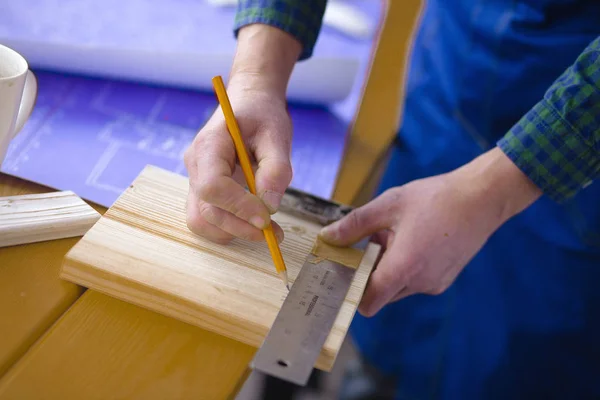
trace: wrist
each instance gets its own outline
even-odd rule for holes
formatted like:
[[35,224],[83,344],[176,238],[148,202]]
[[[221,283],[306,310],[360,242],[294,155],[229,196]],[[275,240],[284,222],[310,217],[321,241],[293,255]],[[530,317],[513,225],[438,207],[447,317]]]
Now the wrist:
[[461,186],[469,189],[465,191],[470,194],[475,201],[474,207],[485,209],[492,213],[492,217],[500,224],[505,222],[531,205],[542,195],[542,191],[504,154],[500,148],[496,147],[451,173],[455,175],[462,182]]
[[277,28],[263,24],[253,24],[244,27],[240,30],[238,35],[236,53],[234,57],[228,85],[240,90],[259,91],[266,92],[285,100],[288,82],[302,49],[300,42],[287,33]]

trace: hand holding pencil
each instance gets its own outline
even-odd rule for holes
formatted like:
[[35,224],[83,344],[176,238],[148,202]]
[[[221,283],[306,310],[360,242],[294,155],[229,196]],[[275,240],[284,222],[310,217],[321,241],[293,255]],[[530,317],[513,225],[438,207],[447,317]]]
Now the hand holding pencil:
[[[255,196],[257,193],[255,179],[247,150],[231,105],[222,79],[219,75],[212,79],[215,92],[224,115],[228,130],[235,147],[237,156],[250,192]],[[289,291],[287,271],[279,246],[278,241],[274,232],[272,223],[270,223],[262,230],[272,256],[277,271]]]
[[236,151],[226,124],[222,110],[218,107],[200,130],[185,153],[184,159],[190,182],[189,194],[187,204],[187,225],[192,232],[215,243],[226,244],[235,238],[247,241],[265,241],[263,230],[269,223],[280,242],[285,234],[279,225],[271,220],[271,214],[276,212],[282,195],[292,180],[291,158],[292,125],[283,94],[273,92],[270,88],[248,78],[232,76],[227,87],[227,94],[235,110],[235,116],[255,170],[256,196],[244,188],[247,184],[237,161]]
[[257,24],[244,27],[237,39],[237,49],[230,72],[227,88],[227,94],[235,110],[235,116],[251,159],[255,166],[256,196],[245,189],[244,178],[236,164],[236,151],[230,136],[221,110],[217,109],[199,131],[184,155],[185,166],[188,173],[190,184],[187,206],[187,224],[190,230],[199,236],[217,243],[225,244],[235,238],[244,240],[265,241],[263,231],[269,224],[281,242],[284,234],[280,226],[271,220],[271,215],[277,211],[282,197],[292,180],[291,150],[292,138],[292,120],[287,108],[287,88],[290,77],[303,48],[299,42],[280,30]]

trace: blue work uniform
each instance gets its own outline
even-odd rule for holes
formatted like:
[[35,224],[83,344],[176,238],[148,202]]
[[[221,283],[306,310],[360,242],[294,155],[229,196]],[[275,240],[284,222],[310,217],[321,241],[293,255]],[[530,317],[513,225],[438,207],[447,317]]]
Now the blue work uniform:
[[[562,205],[545,197],[501,227],[467,266],[448,290],[440,296],[416,295],[387,306],[373,318],[357,316],[351,327],[351,334],[366,361],[385,373],[396,377],[398,399],[600,399],[600,185],[596,182]],[[402,125],[380,191],[420,178],[447,172],[468,162],[490,148],[541,98],[552,83],[600,33],[600,1],[556,0],[429,0],[426,5],[412,54]]]

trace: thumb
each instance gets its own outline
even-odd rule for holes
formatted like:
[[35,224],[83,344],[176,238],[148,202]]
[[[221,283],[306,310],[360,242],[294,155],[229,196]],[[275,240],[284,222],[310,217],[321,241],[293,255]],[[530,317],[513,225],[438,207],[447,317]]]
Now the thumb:
[[359,241],[365,237],[381,230],[388,228],[391,222],[392,218],[389,212],[391,199],[387,195],[383,194],[365,205],[355,209],[343,218],[328,226],[322,229],[319,235],[323,240],[333,245],[340,246],[346,246],[351,245]]
[[358,310],[360,314],[366,317],[371,317],[378,313],[386,304],[391,302],[402,296],[407,296],[410,294],[406,284],[406,267],[401,254],[393,248],[386,251],[375,269],[369,278],[367,286],[360,302]]
[[255,149],[254,153],[257,161],[258,167],[256,173],[256,180],[257,194],[267,206],[271,213],[275,213],[279,206],[283,195],[292,180],[292,167],[290,158],[291,142],[291,132],[281,132],[269,133],[257,135],[255,142]]

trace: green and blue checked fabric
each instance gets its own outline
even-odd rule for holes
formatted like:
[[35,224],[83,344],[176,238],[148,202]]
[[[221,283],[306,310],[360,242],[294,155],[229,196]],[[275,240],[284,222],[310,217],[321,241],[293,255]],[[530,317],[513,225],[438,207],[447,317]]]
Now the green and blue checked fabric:
[[327,1],[325,0],[304,0],[300,1],[288,0],[239,0],[234,23],[234,31],[236,38],[240,28],[246,25],[254,23],[261,23],[277,27],[293,36],[302,43],[303,49],[298,61],[309,58],[312,54],[319,33],[322,25],[322,21]]
[[541,101],[536,104],[497,144],[517,166],[553,200],[561,202],[570,198],[600,176],[600,38],[596,38],[582,53],[577,59],[550,87]]
[[[547,91],[543,99],[521,118],[497,144],[504,152],[544,193],[557,202],[564,202],[600,176],[600,38],[596,38],[573,63],[553,84]],[[302,43],[303,49],[300,60],[311,57],[322,23],[326,0],[240,0],[238,6],[234,29],[236,35],[240,28],[251,23],[263,23],[277,27],[289,33]]]

